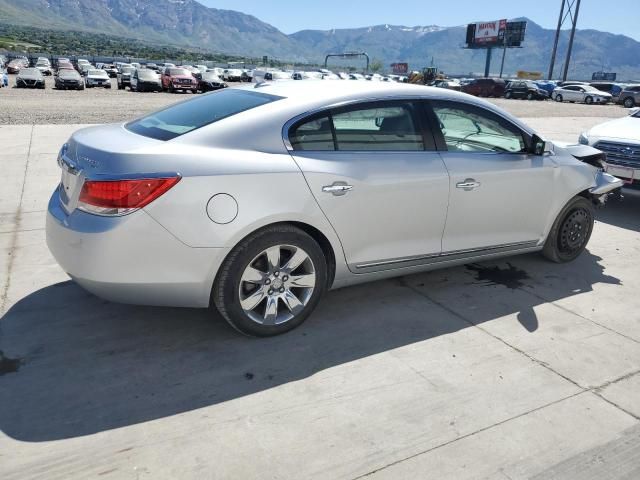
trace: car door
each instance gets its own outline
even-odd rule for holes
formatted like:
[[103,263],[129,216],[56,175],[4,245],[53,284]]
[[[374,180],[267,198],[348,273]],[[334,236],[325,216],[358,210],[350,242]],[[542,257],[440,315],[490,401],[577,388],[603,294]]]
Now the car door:
[[442,159],[435,149],[432,133],[424,128],[422,104],[408,100],[397,100],[355,104],[319,113],[294,123],[289,130],[289,139],[293,157],[302,171],[317,202],[340,238],[348,266],[355,274],[402,267],[421,263],[423,259],[440,254],[449,193],[449,178]]
[[580,102],[584,102],[586,98],[587,94],[586,88],[582,87],[576,87],[576,101]]
[[579,102],[583,100],[583,97],[579,87],[572,85],[564,87],[563,97],[565,101]]
[[442,242],[443,253],[501,248],[518,248],[524,245],[534,246],[543,238],[554,193],[554,163],[547,157],[529,154],[531,139],[515,125],[503,117],[485,108],[452,101],[431,101],[432,118],[439,128],[434,128],[437,143],[450,177],[450,193],[447,219]]

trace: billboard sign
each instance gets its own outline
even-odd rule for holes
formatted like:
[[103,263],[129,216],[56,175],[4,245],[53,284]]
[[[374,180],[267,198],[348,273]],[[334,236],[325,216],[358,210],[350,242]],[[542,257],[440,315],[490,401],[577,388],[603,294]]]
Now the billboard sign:
[[408,63],[392,63],[391,66],[393,70],[393,74],[400,75],[409,73],[408,72]]
[[497,44],[503,42],[505,33],[507,26],[507,20],[505,19],[495,21],[475,23],[475,31],[474,44]]
[[518,79],[535,80],[540,80],[544,77],[542,72],[537,72],[518,70],[520,71],[517,71],[516,75]]
[[597,72],[592,73],[592,80],[595,81],[608,81],[613,82],[615,81],[617,77],[617,73],[611,72],[606,72],[601,71]]

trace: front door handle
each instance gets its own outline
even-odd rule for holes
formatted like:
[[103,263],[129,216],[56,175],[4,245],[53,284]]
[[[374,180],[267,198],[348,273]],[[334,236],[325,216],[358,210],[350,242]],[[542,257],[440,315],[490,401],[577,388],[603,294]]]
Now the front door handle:
[[461,182],[456,183],[456,188],[464,189],[466,191],[470,191],[480,186],[481,184],[474,179],[472,178],[468,178]]
[[331,185],[325,186],[322,187],[322,191],[326,193],[330,193],[336,196],[340,196],[344,195],[348,192],[353,189],[353,186],[345,183],[347,182],[335,182]]

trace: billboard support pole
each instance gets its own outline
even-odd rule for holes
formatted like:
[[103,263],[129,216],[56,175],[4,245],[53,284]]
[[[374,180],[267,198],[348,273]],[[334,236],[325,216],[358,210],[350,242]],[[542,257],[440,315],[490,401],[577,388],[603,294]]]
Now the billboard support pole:
[[565,5],[565,0],[562,0],[561,4],[560,15],[559,13],[558,23],[555,35],[553,48],[552,51],[550,65],[549,67],[548,80],[552,80],[556,57],[561,27],[563,22],[564,9]]
[[574,40],[579,11],[580,5],[581,0],[576,0],[575,13],[572,18],[572,28],[568,48],[567,55],[564,68],[563,77],[563,81],[566,81],[568,73]]
[[490,48],[487,48],[486,58],[485,69],[484,78],[488,78],[490,73],[490,69],[491,63],[492,53],[493,47],[488,47]]
[[501,64],[500,73],[499,77],[502,78],[503,76],[504,67],[507,48],[507,47],[509,43],[509,36],[508,32],[509,31],[505,32],[505,37],[503,41],[504,42],[504,46]]

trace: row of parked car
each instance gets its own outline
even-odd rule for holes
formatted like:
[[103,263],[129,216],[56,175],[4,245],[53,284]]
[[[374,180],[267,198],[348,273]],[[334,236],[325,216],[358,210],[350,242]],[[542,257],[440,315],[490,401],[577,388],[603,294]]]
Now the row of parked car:
[[530,100],[541,100],[550,99],[560,102],[570,102],[590,104],[597,104],[618,103],[627,108],[632,108],[640,104],[640,84],[622,84],[610,82],[590,82],[569,81],[563,82],[519,80],[506,81],[498,78],[481,78],[467,81],[441,80],[435,82],[435,86],[459,90],[476,96],[489,97],[519,98]]

